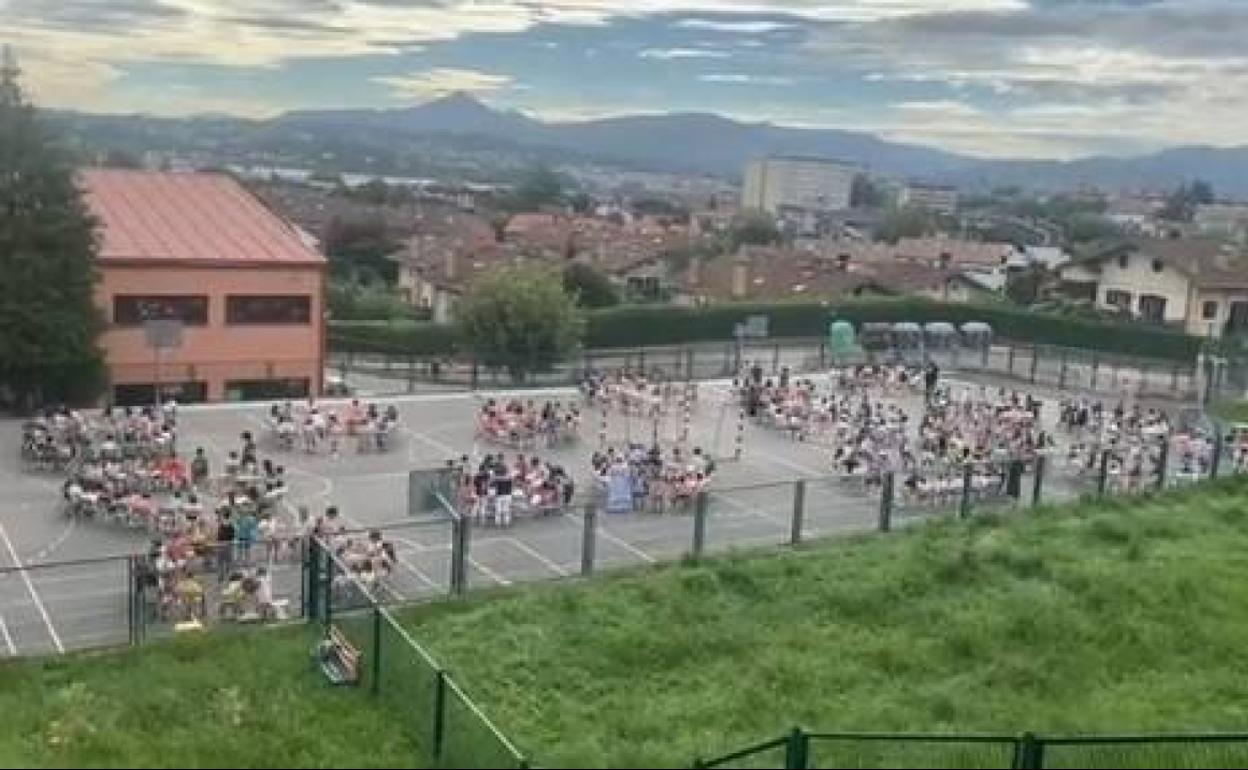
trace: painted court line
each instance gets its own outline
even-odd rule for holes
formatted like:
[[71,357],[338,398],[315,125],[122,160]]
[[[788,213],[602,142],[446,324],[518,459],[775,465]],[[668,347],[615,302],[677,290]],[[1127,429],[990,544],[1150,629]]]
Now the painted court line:
[[0,523],[0,535],[3,539],[14,565],[18,570],[46,626],[57,653],[64,653],[64,647],[59,636],[50,619],[47,610],[33,584],[27,571],[23,565],[5,528]]
[[0,634],[2,634],[9,656],[17,656],[17,648],[11,635],[7,624],[2,616],[0,616]]
[[569,573],[556,563],[538,551],[519,540],[509,537],[497,539],[509,543],[522,552],[527,554],[539,561],[558,575],[566,577]]
[[[598,529],[598,533],[605,539],[623,548],[648,563],[653,564],[658,563],[657,559],[640,548],[614,535],[603,525],[599,522]],[[583,531],[584,522],[580,515],[572,513],[564,512],[559,515],[567,519],[573,519],[580,523]]]
[[[748,505],[736,499],[728,493],[721,493],[715,494],[712,490],[712,500],[721,500],[746,514],[761,518],[785,528],[791,527],[792,523],[791,519],[785,518]],[[815,534],[814,527],[803,527],[808,533]]]
[[467,561],[472,566],[499,585],[506,586],[512,585],[512,581],[506,578],[478,562],[469,555]]

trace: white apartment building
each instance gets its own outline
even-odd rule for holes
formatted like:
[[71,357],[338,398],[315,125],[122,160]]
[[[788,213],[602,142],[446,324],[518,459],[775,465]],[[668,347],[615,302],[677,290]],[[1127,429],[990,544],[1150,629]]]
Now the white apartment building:
[[900,192],[898,201],[900,205],[905,206],[925,209],[936,213],[949,214],[956,214],[958,202],[958,194],[957,189],[951,186],[916,182],[910,182],[905,185]]
[[775,156],[752,161],[746,166],[741,208],[759,210],[775,215],[786,209],[821,211],[834,211],[850,208],[852,184],[857,171],[855,167],[847,163],[828,159],[801,157]]

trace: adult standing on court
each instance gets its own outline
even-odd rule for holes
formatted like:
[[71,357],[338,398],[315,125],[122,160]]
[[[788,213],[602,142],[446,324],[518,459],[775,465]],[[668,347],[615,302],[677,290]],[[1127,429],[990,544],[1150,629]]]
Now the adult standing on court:
[[925,400],[930,403],[935,393],[939,378],[940,371],[938,366],[935,361],[929,361],[926,367],[924,375],[925,393]]

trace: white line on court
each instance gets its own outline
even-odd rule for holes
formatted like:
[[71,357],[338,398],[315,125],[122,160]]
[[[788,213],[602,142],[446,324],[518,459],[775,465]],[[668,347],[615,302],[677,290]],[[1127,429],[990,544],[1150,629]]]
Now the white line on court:
[[[605,539],[616,544],[650,564],[658,563],[658,559],[636,546],[612,534],[605,526],[600,523],[598,525],[598,533],[602,535]],[[584,526],[583,518],[579,515],[574,513],[562,512],[560,515],[565,518],[574,519],[581,523],[582,530]]]
[[492,539],[509,543],[522,552],[527,554],[539,561],[558,575],[566,577],[569,573],[556,563],[539,552],[521,541],[511,537],[506,537]]
[[17,656],[17,649],[6,622],[2,616],[0,616],[0,633],[3,637],[8,651],[9,656]]
[[[424,443],[447,455],[447,460],[456,457],[463,453],[456,450],[451,446],[412,429],[408,427],[401,427],[400,431],[406,434],[413,439]],[[412,457],[409,448],[409,459]]]
[[64,647],[58,634],[52,623],[47,611],[32,582],[27,571],[20,560],[6,529],[0,523],[0,535],[3,539],[14,565],[18,570],[46,626],[54,646],[58,653],[64,653]]
[[37,562],[44,561],[51,553],[59,548],[72,534],[77,527],[78,517],[72,517],[68,524],[59,536],[39,550],[32,559]]
[[[444,587],[402,556],[396,553],[396,557],[400,563],[412,572],[421,580],[434,588],[440,588]],[[395,537],[394,541],[401,544],[405,544],[417,550],[421,550],[411,539]]]
[[[711,500],[720,500],[747,514],[759,517],[787,528],[791,526],[791,519],[786,519],[781,517],[753,507],[737,500],[729,494],[732,490],[717,493],[711,489]],[[807,532],[813,534],[814,528],[806,527]]]

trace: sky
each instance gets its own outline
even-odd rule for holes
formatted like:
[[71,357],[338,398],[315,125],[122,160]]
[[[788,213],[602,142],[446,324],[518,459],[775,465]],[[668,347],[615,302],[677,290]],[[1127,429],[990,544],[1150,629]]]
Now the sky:
[[1092,154],[1131,155],[1182,144],[1248,145],[1248,0],[0,0],[0,41],[15,47],[32,97],[41,105],[101,112],[158,114],[229,113],[262,118],[296,108],[401,107],[463,90],[492,105],[558,121],[669,111],[715,112],[742,120],[871,131],[892,140],[925,144],[977,156],[1069,158]]

